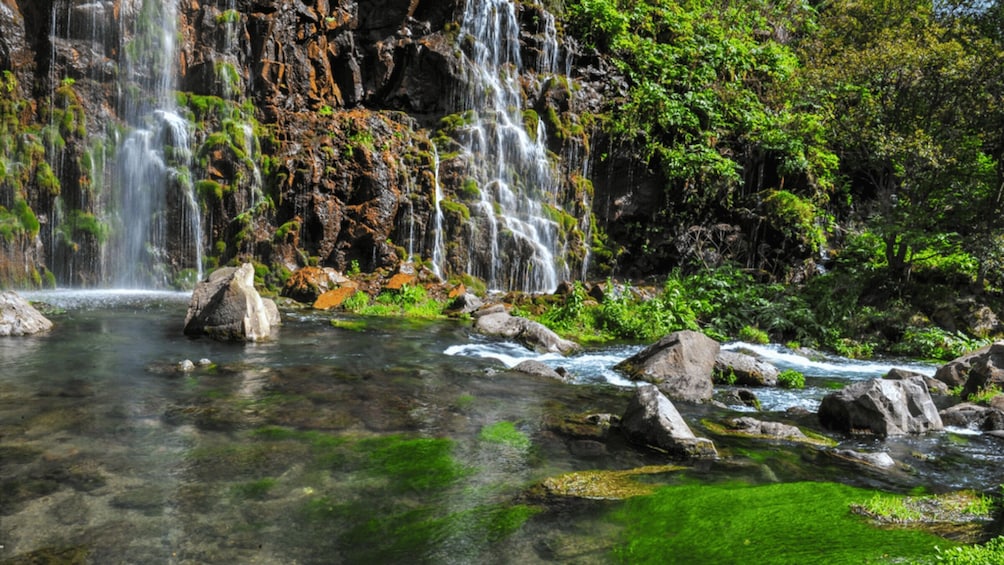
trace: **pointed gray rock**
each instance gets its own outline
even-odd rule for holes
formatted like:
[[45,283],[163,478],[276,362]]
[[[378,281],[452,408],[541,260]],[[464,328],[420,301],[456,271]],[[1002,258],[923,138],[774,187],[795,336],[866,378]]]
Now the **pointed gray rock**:
[[717,452],[711,440],[698,437],[693,433],[671,401],[653,385],[639,385],[621,421],[621,429],[626,438],[630,441],[664,450],[673,456],[682,457],[713,458],[717,456]]

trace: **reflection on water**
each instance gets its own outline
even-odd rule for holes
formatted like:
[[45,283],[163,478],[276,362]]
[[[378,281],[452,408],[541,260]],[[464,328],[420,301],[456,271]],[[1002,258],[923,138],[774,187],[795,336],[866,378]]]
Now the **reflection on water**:
[[[606,562],[618,529],[602,518],[610,503],[550,506],[523,496],[528,486],[564,472],[593,469],[623,469],[666,462],[660,455],[628,446],[614,436],[582,437],[569,432],[570,417],[585,413],[623,413],[631,387],[609,368],[639,347],[593,350],[571,358],[546,357],[544,362],[568,368],[578,379],[571,385],[514,373],[505,369],[533,353],[471,335],[465,323],[364,320],[336,328],[329,315],[309,312],[287,314],[277,341],[240,345],[184,337],[182,330],[187,294],[67,292],[29,295],[63,311],[52,316],[56,327],[45,336],[0,340],[0,495],[0,561],[15,557],[82,559],[95,563],[266,563],[415,562],[448,563]],[[992,483],[1003,453],[993,438],[945,434],[856,446],[868,450],[888,450],[916,472],[859,477],[815,448],[787,445],[741,446],[733,439],[715,438],[723,454],[721,461],[687,468],[680,480],[716,480],[717,476],[749,480],[851,480],[886,489],[982,487]],[[780,463],[768,472],[737,454],[767,448]],[[700,418],[722,416],[708,407],[680,406],[700,434]],[[188,373],[178,370],[179,361],[210,362]]]

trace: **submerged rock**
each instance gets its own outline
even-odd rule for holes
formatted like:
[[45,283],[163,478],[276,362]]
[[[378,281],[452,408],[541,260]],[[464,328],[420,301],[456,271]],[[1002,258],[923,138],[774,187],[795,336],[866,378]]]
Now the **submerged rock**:
[[199,283],[193,292],[185,322],[184,334],[189,335],[206,335],[223,341],[256,341],[267,339],[271,334],[273,325],[278,323],[279,313],[273,301],[262,298],[253,286],[254,271],[251,264],[247,263],[239,267],[223,268],[213,272],[206,280]]
[[717,452],[711,440],[697,437],[691,430],[670,400],[653,385],[641,385],[637,389],[621,421],[621,430],[627,439],[635,443],[654,447],[665,451],[675,456],[688,457],[717,457]]
[[541,362],[534,360],[525,360],[516,365],[513,370],[522,373],[550,378],[567,382],[571,380],[566,377],[567,373],[564,375],[560,372]]
[[747,389],[727,389],[716,392],[715,400],[725,407],[732,406],[744,406],[753,408],[757,410],[761,410],[761,404],[759,398],[751,391]]
[[52,328],[52,323],[29,303],[14,291],[0,292],[0,336],[17,336],[30,335],[47,331]]
[[719,343],[698,332],[692,331],[680,331],[667,335],[649,347],[615,366],[633,380],[651,383],[672,399],[700,402],[710,400],[713,392],[712,374],[720,348]]
[[512,316],[503,310],[477,316],[474,325],[475,330],[482,334],[516,340],[529,348],[542,353],[559,353],[565,355],[575,352],[579,349],[578,344],[564,339],[542,324],[520,317]]
[[776,386],[778,382],[778,376],[780,372],[774,365],[750,355],[736,351],[720,351],[716,358],[714,372],[718,381],[742,386]]
[[528,491],[528,497],[535,499],[572,498],[595,500],[618,500],[651,494],[660,486],[656,483],[637,480],[641,477],[671,473],[686,469],[679,466],[663,465],[665,466],[646,466],[633,469],[612,471],[604,470],[581,471],[568,473],[546,479]]
[[785,424],[778,422],[771,422],[758,420],[751,417],[741,417],[730,420],[728,423],[731,429],[738,432],[749,435],[781,439],[787,439],[799,441],[808,440],[808,437],[796,426]]
[[895,461],[887,452],[861,452],[849,449],[836,449],[830,453],[837,458],[881,469],[889,469],[895,466]]
[[881,436],[913,434],[943,429],[943,423],[923,378],[911,378],[897,381],[885,380],[877,378],[852,384],[823,398],[818,415],[823,427],[847,433],[865,432]]

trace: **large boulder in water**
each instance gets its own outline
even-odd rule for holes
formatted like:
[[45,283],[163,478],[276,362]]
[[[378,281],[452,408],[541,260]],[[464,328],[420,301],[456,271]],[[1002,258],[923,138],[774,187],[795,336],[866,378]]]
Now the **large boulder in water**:
[[1004,342],[997,342],[982,350],[980,354],[972,358],[966,381],[962,393],[964,399],[993,387],[1004,390]]
[[29,335],[47,331],[52,328],[52,322],[46,318],[17,293],[9,291],[0,293],[0,336],[18,336]]
[[822,400],[818,415],[821,423],[826,428],[847,433],[866,432],[881,436],[900,435],[925,432],[943,429],[943,423],[923,378],[911,378],[897,381],[880,379],[873,379],[852,384],[838,392],[828,395]]
[[717,457],[717,452],[713,444],[709,439],[696,437],[670,400],[654,386],[646,384],[639,386],[621,420],[621,429],[626,438],[630,441],[664,450],[673,456],[688,457]]
[[563,339],[544,325],[521,317],[512,316],[502,308],[476,317],[474,325],[475,330],[482,334],[501,337],[515,340],[527,347],[541,353],[558,353],[567,355],[576,351],[580,348],[576,343]]
[[672,399],[699,402],[710,400],[713,392],[712,375],[721,344],[696,331],[679,331],[666,336],[644,350],[616,365],[615,369],[623,372],[633,380],[652,383]]
[[186,335],[206,335],[223,341],[257,341],[269,338],[273,325],[278,323],[278,310],[271,300],[262,298],[253,286],[254,270],[251,264],[247,263],[239,267],[229,267],[216,270],[206,280],[199,283],[194,290],[186,317],[184,331]]
[[1004,342],[997,342],[966,354],[959,357],[939,368],[935,374],[934,378],[943,382],[951,388],[965,385],[968,379],[970,371],[974,362],[988,353],[993,346],[1004,344]]

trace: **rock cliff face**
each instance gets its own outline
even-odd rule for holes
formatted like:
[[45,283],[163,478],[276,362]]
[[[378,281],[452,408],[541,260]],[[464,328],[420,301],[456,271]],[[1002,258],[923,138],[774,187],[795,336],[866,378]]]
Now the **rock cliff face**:
[[[444,276],[464,272],[488,255],[488,226],[505,235],[478,192],[500,189],[471,182],[478,156],[467,150],[470,114],[460,101],[466,54],[473,46],[460,32],[465,0],[178,0],[175,4],[127,0],[0,0],[0,286],[135,284],[159,286],[187,285],[204,269],[240,261],[258,262],[278,279],[287,270],[310,263],[344,269],[355,263],[363,270],[390,268],[405,260],[434,262]],[[562,269],[575,277],[582,272],[589,242],[592,189],[583,169],[590,144],[577,116],[591,98],[574,94],[568,76],[544,76],[535,70],[555,27],[539,6],[516,5],[524,73],[520,78],[528,134],[545,133],[559,188],[543,208],[560,235]],[[118,273],[126,267],[139,272],[124,278]],[[139,221],[138,235],[124,236]]]

